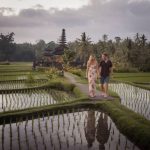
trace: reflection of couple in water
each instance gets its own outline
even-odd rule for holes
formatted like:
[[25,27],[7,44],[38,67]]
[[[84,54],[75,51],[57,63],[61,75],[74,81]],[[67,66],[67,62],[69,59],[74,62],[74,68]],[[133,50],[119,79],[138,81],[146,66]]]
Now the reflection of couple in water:
[[95,137],[99,143],[99,150],[105,150],[105,145],[104,145],[108,140],[110,132],[110,127],[108,130],[108,122],[107,124],[108,119],[107,115],[101,113],[98,120],[97,126],[95,128],[95,122],[96,120],[95,115],[95,111],[88,111],[87,125],[85,129],[85,136],[88,143],[88,147],[91,148],[95,140]]
[[112,72],[112,62],[110,61],[107,53],[103,53],[101,57],[102,60],[101,60],[99,64],[96,59],[93,55],[90,56],[88,61],[87,64],[86,77],[88,78],[89,88],[89,96],[91,97],[95,97],[96,95],[96,82],[97,78],[100,78],[101,88],[102,92],[101,96],[107,97],[108,95],[108,84],[110,76]]

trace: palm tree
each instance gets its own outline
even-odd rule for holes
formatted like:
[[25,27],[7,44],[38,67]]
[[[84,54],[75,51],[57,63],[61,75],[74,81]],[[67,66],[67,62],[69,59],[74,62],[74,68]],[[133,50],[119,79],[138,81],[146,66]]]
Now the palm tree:
[[115,38],[117,45],[120,43],[121,39],[120,37],[115,37]]
[[147,40],[145,35],[144,34],[140,37],[142,46],[145,46],[146,40]]
[[135,38],[135,43],[138,45],[140,45],[140,38],[139,33],[136,33]]
[[105,43],[108,39],[108,35],[104,34],[102,37],[102,38]]
[[83,62],[83,66],[85,66],[87,62],[87,60],[91,52],[91,48],[90,47],[91,42],[90,39],[92,38],[87,37],[85,32],[84,31],[81,35],[81,39],[77,39],[78,45],[79,46],[77,52],[77,54],[78,52],[77,57],[79,57],[81,62]]

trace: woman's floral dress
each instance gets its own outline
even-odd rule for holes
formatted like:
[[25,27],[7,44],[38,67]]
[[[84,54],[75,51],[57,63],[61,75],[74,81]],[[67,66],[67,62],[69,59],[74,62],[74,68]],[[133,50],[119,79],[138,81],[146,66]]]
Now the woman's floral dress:
[[96,87],[96,83],[95,83],[97,76],[97,64],[93,64],[89,66],[88,72],[88,76],[89,90],[89,94],[91,97],[95,96]]

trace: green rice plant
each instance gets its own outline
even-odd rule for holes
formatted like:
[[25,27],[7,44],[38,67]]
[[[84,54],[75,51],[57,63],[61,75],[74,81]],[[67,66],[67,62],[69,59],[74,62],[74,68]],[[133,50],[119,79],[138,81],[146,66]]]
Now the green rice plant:
[[54,79],[58,77],[59,75],[59,70],[58,69],[54,67],[50,67],[50,68],[45,71],[45,72],[47,75],[49,79]]
[[32,74],[30,73],[27,77],[27,83],[33,83],[35,80]]

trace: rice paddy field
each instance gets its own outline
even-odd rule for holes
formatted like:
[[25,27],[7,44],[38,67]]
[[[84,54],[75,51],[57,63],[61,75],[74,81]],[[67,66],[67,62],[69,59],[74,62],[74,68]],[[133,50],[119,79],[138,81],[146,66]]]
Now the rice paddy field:
[[[120,131],[110,116],[106,113],[99,109],[87,107],[67,109],[63,109],[63,105],[69,103],[77,101],[77,96],[72,92],[58,89],[47,86],[51,81],[48,77],[47,73],[38,71],[33,71],[32,68],[31,63],[13,63],[10,65],[0,65],[0,115],[7,115],[8,119],[3,118],[0,122],[0,150],[71,150],[84,150],[88,149],[95,150],[140,150],[139,146],[133,142]],[[150,91],[124,83],[116,82],[110,84],[110,89],[118,94],[120,98],[120,103],[126,107],[141,115],[148,120],[150,120]],[[150,82],[149,74],[139,74],[139,78],[135,79],[134,74],[130,74],[128,79],[126,78],[126,74],[115,74],[113,78],[120,78],[126,80],[131,80],[136,83],[138,80],[138,84],[142,83],[146,84]],[[9,117],[9,114],[17,112],[17,113],[21,113],[25,110],[30,112],[31,109],[36,108],[37,110],[46,106],[61,106],[56,110],[46,110],[44,113],[40,112],[29,114],[27,113],[23,116],[17,116]],[[143,75],[144,79],[139,80]],[[62,81],[66,79],[58,79]]]
[[117,82],[119,83],[112,83],[109,85],[109,89],[117,93],[121,99],[121,104],[127,107],[135,112],[140,114],[147,119],[150,120],[150,91],[148,90],[143,89],[135,86],[124,83],[123,83]]
[[150,73],[148,72],[141,72],[137,73],[114,73],[113,76],[113,80],[116,80],[124,82],[129,82],[134,83],[134,84],[143,88],[149,89],[150,91]]
[[49,81],[46,73],[42,72],[34,71],[32,71],[32,67],[31,64],[27,63],[17,63],[19,64],[15,63],[11,65],[1,65],[0,68],[0,112],[4,112],[8,111],[25,109],[34,107],[38,107],[48,105],[56,104],[65,102],[73,100],[75,97],[70,93],[64,92],[66,91],[61,91],[48,88],[38,88],[45,85]]
[[122,149],[131,150],[138,150],[140,149],[127,138],[122,134],[119,131],[109,116],[99,111],[95,110],[76,110],[72,110],[65,113],[61,111],[56,114],[47,112],[47,115],[38,114],[38,116],[32,116],[32,120],[28,120],[28,117],[24,122],[20,117],[15,123],[11,122],[7,124],[0,125],[0,131],[1,135],[0,140],[0,146],[2,150],[6,149],[7,150],[12,150],[10,149],[18,150],[22,149],[26,150],[26,149],[53,150],[70,150],[74,149],[79,150],[93,149],[91,150],[104,149],[113,149],[124,150]]

